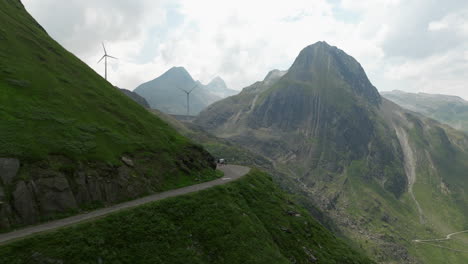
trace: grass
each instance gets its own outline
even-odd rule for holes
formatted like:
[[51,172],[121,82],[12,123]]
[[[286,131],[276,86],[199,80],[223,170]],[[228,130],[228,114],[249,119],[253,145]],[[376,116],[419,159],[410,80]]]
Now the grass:
[[[317,259],[317,263],[373,263],[369,259],[353,250],[323,227],[304,210],[291,202],[288,197],[274,184],[269,176],[259,171],[253,171],[248,175],[234,183],[191,194],[163,200],[132,209],[113,214],[105,218],[44,234],[38,235],[0,247],[0,263],[41,263],[41,261],[64,261],[68,263],[299,263],[310,263],[311,256]],[[287,212],[293,212],[301,216],[291,215]]]
[[25,160],[36,160],[45,158],[49,154],[62,154],[74,159],[90,159],[118,163],[121,154],[138,150],[154,150],[175,153],[190,142],[175,132],[172,128],[128,98],[91,69],[49,37],[46,33],[23,8],[20,1],[1,1],[0,6],[0,22],[1,26],[0,61],[0,156],[16,157]]
[[[368,221],[361,224],[364,229],[374,233],[377,233],[387,241],[393,242],[397,241],[407,249],[410,254],[418,258],[425,263],[465,263],[468,256],[467,252],[456,252],[449,249],[439,248],[424,244],[417,244],[410,241],[417,239],[423,239],[442,238],[449,233],[464,230],[463,220],[467,219],[460,213],[465,211],[454,202],[453,197],[445,196],[438,191],[439,187],[433,184],[441,181],[429,170],[418,169],[418,180],[414,186],[414,192],[423,209],[427,224],[419,224],[416,206],[407,193],[398,198],[384,190],[377,181],[369,181],[362,177],[366,174],[366,168],[361,160],[353,163],[348,169],[348,181],[343,195],[347,196],[347,203],[351,205],[347,209],[349,215],[356,219],[364,219]],[[376,247],[364,236],[356,236],[349,233],[352,239],[361,243],[370,255],[377,256],[379,261],[388,261],[388,252],[382,251],[382,247]],[[445,243],[447,247],[462,250],[466,245],[466,237],[464,241],[452,241]]]

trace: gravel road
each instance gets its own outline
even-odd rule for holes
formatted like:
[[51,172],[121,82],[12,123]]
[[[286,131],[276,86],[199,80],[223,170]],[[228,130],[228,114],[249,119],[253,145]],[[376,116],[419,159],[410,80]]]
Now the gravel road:
[[247,174],[250,170],[250,168],[236,165],[224,165],[217,168],[224,172],[224,177],[212,181],[185,187],[164,192],[119,204],[113,206],[100,209],[90,212],[74,216],[45,223],[16,230],[8,233],[0,234],[0,245],[15,240],[21,239],[34,234],[53,230],[85,221],[105,216],[109,214],[155,201],[195,192],[219,185],[222,185],[236,180]]

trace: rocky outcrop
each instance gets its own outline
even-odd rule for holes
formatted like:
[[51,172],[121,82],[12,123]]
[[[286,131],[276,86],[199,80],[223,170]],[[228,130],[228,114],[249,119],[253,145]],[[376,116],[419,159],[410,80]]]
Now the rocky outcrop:
[[126,89],[118,88],[119,90],[130,98],[134,101],[139,104],[145,108],[150,108],[150,106],[146,99],[134,92]]
[[34,192],[32,187],[34,183],[30,182],[21,181],[17,183],[12,196],[13,197],[12,206],[14,208],[15,214],[14,216],[10,216],[14,222],[18,222],[20,224],[32,224],[38,221],[38,210],[36,200],[34,196]]
[[4,184],[6,185],[11,184],[14,178],[18,172],[20,167],[20,163],[18,159],[12,158],[0,158],[0,177]]
[[9,165],[2,167],[4,171],[9,171],[8,179],[16,179],[12,181],[8,180],[8,185],[0,185],[0,231],[16,226],[35,224],[42,220],[55,218],[59,215],[75,213],[83,209],[105,206],[129,200],[160,191],[164,188],[167,175],[177,177],[182,173],[190,174],[210,167],[215,168],[214,159],[205,151],[196,146],[186,149],[186,154],[181,156],[171,164],[167,162],[163,165],[161,158],[156,154],[143,153],[123,156],[121,165],[113,165],[97,161],[79,162],[60,156],[51,156],[46,160],[23,164],[21,175],[21,179],[14,178],[20,161],[11,159],[3,163]]
[[38,204],[40,208],[41,213],[45,216],[51,216],[58,212],[65,212],[74,209],[78,207],[74,196],[71,189],[69,182],[63,174],[59,174],[51,177],[41,178],[32,182],[34,182],[36,199]]

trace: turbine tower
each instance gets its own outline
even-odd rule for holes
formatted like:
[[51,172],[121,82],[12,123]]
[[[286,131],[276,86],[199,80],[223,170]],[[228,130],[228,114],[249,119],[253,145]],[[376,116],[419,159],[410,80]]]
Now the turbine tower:
[[184,92],[186,93],[187,99],[187,116],[189,116],[190,112],[190,108],[189,101],[190,95],[194,89],[198,87],[198,84],[196,84],[192,89],[188,91],[184,89],[180,88],[179,89]]
[[105,78],[107,81],[107,58],[118,59],[114,57],[107,54],[106,48],[105,47],[103,42],[102,45],[104,50],[104,54],[103,57],[97,62],[100,63],[104,58],[105,62]]

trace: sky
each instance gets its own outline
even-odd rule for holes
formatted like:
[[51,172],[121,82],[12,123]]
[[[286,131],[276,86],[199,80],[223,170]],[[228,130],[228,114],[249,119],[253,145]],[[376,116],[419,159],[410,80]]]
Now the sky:
[[26,8],[54,39],[100,74],[104,76],[104,65],[97,63],[103,54],[101,42],[105,43],[108,53],[119,60],[109,60],[109,79],[114,85],[132,90],[141,84],[159,76],[173,66],[183,66],[189,71],[194,79],[206,83],[217,76],[222,77],[230,88],[239,90],[265,77],[271,69],[287,70],[302,48],[319,41],[324,41],[343,50],[361,63],[373,84],[381,91],[394,90],[458,95],[468,100],[468,0],[290,0],[286,1],[246,0],[229,1],[217,0],[22,0]]

